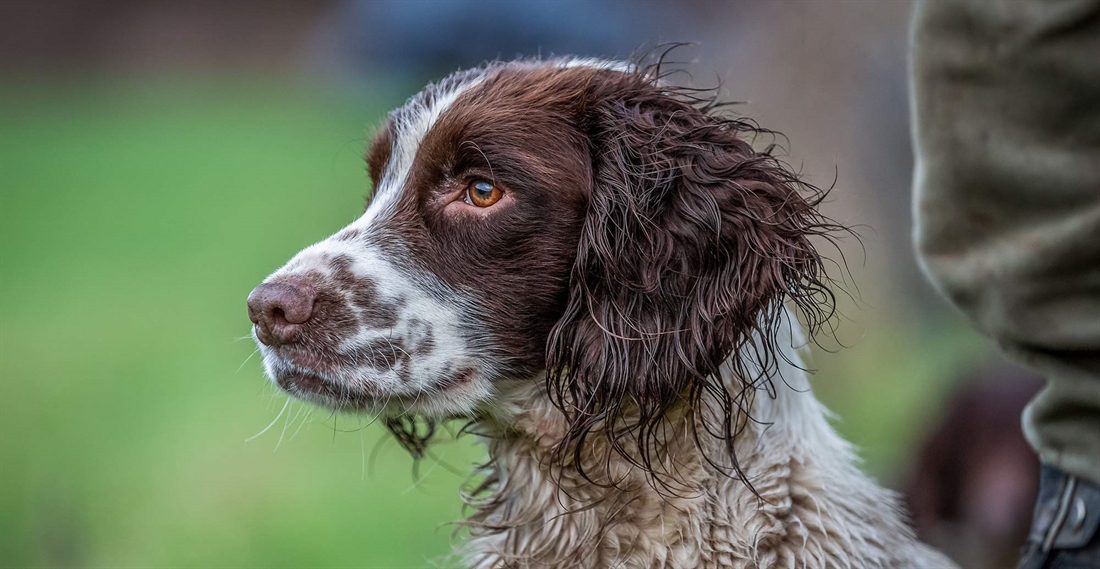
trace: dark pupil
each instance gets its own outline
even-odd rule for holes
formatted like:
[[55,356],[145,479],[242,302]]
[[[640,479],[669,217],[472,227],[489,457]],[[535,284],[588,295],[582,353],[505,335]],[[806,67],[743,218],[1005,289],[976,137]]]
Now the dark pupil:
[[477,197],[481,199],[489,199],[492,195],[493,189],[493,185],[487,182],[479,182],[474,185],[474,190],[477,194],[476,198]]

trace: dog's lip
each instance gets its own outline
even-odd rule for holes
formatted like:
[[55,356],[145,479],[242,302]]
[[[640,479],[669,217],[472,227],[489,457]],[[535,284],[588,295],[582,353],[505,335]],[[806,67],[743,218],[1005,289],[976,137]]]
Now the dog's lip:
[[331,361],[319,353],[294,345],[274,347],[270,352],[280,360],[292,364],[295,368],[303,370],[306,374],[319,375],[329,371],[337,371],[341,367],[339,362]]
[[276,381],[280,388],[292,393],[315,394],[335,398],[346,397],[350,392],[325,379],[319,375],[310,372],[296,371],[278,375]]
[[438,381],[434,382],[426,393],[422,391],[419,395],[408,394],[371,392],[361,387],[352,387],[328,378],[325,375],[303,366],[295,365],[293,369],[277,374],[276,382],[279,387],[291,394],[307,397],[318,396],[324,400],[344,406],[365,408],[376,407],[381,403],[406,403],[431,393],[441,393],[463,387],[472,381],[477,370],[471,367],[462,368]]

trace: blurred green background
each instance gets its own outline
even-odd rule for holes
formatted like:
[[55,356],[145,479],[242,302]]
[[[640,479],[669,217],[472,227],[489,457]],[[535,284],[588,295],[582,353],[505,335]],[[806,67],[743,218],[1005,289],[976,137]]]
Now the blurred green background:
[[[359,417],[334,417],[293,402],[266,433],[245,443],[274,419],[287,400],[265,382],[251,338],[243,301],[252,287],[304,245],[321,238],[358,214],[368,189],[360,156],[366,124],[378,121],[382,109],[370,99],[337,100],[276,85],[225,82],[213,85],[179,83],[128,85],[62,84],[4,88],[0,103],[0,299],[0,454],[0,557],[6,566],[416,566],[447,550],[451,529],[440,524],[459,515],[456,487],[462,478],[426,463],[418,482],[411,475],[411,460]],[[465,471],[474,453],[467,447],[441,448],[444,459]],[[378,447],[373,474],[365,474],[365,459]]]
[[[225,66],[217,49],[180,63],[170,50],[166,70],[131,45],[104,51],[70,46],[59,55],[10,39],[51,17],[25,7],[0,15],[8,40],[0,77],[0,565],[7,567],[444,567],[461,509],[456,489],[481,451],[470,438],[440,444],[414,477],[414,463],[367,417],[337,416],[290,401],[267,383],[253,349],[244,301],[251,288],[296,252],[356,218],[369,191],[362,155],[370,129],[421,84],[407,69],[365,73],[366,78],[311,74],[314,63],[295,63],[291,71],[263,60],[278,36],[258,43]],[[954,315],[931,303],[911,265],[899,270],[892,258],[906,254],[890,241],[907,242],[907,225],[887,222],[863,233],[868,253],[848,242],[861,303],[845,302],[839,337],[848,349],[815,355],[818,395],[841,416],[840,431],[862,447],[868,470],[892,485],[903,479],[909,453],[959,367],[990,352]],[[874,223],[879,212],[898,205],[872,206],[845,188],[874,186],[858,168],[839,181],[834,216],[847,223]],[[841,155],[809,134],[794,149],[822,148],[821,154],[794,155],[827,183],[836,162],[864,160],[858,152]],[[797,131],[801,116],[764,103],[748,111],[766,126]],[[62,8],[122,12],[141,4],[83,2]],[[221,17],[213,4],[190,3],[204,21]],[[868,15],[872,24],[884,18],[903,28],[905,14]],[[234,31],[264,14],[263,5],[254,5]],[[756,89],[780,93],[781,77]],[[778,34],[793,34],[765,10]],[[183,45],[201,45],[207,38],[184,36]],[[343,4],[319,3],[316,16]],[[867,24],[867,37],[881,39],[875,25]]]

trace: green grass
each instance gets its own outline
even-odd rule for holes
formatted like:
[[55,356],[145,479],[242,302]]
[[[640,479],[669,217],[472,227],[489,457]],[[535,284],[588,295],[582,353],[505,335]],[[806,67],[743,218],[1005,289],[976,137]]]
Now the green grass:
[[[443,525],[461,515],[456,490],[462,477],[428,461],[416,483],[410,459],[392,443],[381,447],[370,473],[363,465],[384,434],[365,420],[317,411],[296,436],[306,412],[296,403],[265,434],[245,443],[274,419],[286,400],[264,380],[249,334],[244,301],[251,288],[303,246],[325,237],[358,215],[368,188],[361,157],[366,132],[397,100],[313,91],[271,84],[209,83],[197,87],[184,83],[5,85],[0,90],[0,564],[9,567],[423,567],[448,552],[453,526]],[[845,354],[819,356],[819,392],[844,418],[841,431],[863,445],[872,471],[889,475],[944,384],[940,379],[969,344],[950,335],[916,343],[903,326],[891,326],[894,336],[873,335]],[[480,452],[464,441],[439,447],[446,463],[463,472]]]

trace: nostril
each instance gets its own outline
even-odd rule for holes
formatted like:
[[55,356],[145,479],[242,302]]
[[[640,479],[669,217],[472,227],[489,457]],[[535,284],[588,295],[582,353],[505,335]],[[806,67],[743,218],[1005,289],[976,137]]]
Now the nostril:
[[273,345],[291,343],[296,339],[299,325],[307,322],[312,314],[315,296],[310,287],[289,281],[276,281],[259,285],[248,297],[249,318],[257,326],[257,336],[264,344]]

